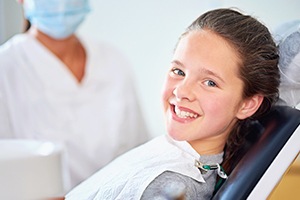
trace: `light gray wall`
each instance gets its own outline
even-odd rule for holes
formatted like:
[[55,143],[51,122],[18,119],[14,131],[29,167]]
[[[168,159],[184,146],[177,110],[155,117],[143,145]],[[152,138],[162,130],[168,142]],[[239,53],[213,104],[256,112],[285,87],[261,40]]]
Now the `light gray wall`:
[[17,2],[16,0],[0,0],[0,45],[4,42],[9,38],[15,34],[21,32],[23,27],[22,15],[22,11],[21,7]]
[[1,0],[0,3],[0,45],[1,43],[4,39],[5,37],[4,28],[5,24],[3,23],[5,23],[4,16],[4,11],[3,13],[4,8],[4,4],[3,0]]
[[[80,28],[78,33],[94,37],[99,40],[104,40],[109,42],[124,52],[130,61],[134,70],[136,77],[136,82],[141,104],[145,114],[146,119],[153,136],[165,133],[163,115],[161,105],[161,90],[166,72],[171,58],[173,49],[179,36],[188,24],[189,24],[199,15],[203,12],[209,9],[219,7],[238,7],[247,13],[255,16],[262,21],[272,30],[280,24],[288,20],[295,19],[300,19],[300,0],[190,0],[186,1],[180,0],[154,0],[150,1],[132,0],[91,0],[92,11]],[[19,32],[22,26],[20,7],[15,0],[0,0],[0,14],[2,25],[0,26],[3,32],[3,10],[5,26],[4,34],[6,39],[14,33]],[[4,1],[5,11],[1,8]]]

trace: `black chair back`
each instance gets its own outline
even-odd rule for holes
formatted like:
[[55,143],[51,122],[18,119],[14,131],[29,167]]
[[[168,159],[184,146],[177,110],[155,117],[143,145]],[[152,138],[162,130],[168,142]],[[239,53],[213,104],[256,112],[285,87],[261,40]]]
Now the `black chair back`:
[[238,163],[222,186],[212,198],[214,200],[242,200],[247,198],[265,172],[269,167],[278,154],[296,130],[300,123],[300,111],[291,107],[283,106],[275,106],[270,113],[260,119],[259,118],[260,125],[256,125],[250,135],[253,134],[252,140],[247,144],[252,144],[249,149]]

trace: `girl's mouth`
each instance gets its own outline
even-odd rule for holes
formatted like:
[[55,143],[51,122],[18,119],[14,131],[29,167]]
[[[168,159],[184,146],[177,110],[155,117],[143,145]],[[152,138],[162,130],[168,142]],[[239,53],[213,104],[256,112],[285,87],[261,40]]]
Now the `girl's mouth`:
[[199,115],[196,113],[186,108],[175,106],[177,105],[171,105],[172,107],[173,112],[177,115],[176,116],[182,119],[194,118],[194,119],[198,117]]

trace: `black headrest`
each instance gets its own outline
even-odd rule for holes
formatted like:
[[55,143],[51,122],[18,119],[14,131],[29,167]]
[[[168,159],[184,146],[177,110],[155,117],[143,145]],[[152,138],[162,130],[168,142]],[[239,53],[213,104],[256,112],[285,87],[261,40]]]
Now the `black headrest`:
[[[237,200],[242,199],[246,199],[267,169],[299,125],[300,123],[300,111],[291,107],[283,106],[275,106],[267,115],[259,119],[259,124],[254,124],[253,133],[251,131],[250,134],[248,145],[251,145],[241,160],[240,160],[227,179],[212,199],[214,200],[221,199],[233,199]],[[250,137],[252,133],[254,137]]]

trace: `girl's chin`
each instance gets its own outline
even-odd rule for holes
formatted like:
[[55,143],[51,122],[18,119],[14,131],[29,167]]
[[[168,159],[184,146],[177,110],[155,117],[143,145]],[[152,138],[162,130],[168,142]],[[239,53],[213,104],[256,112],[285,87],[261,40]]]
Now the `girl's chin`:
[[169,130],[168,134],[171,138],[177,141],[184,141],[187,139],[185,138],[180,134],[170,131]]

